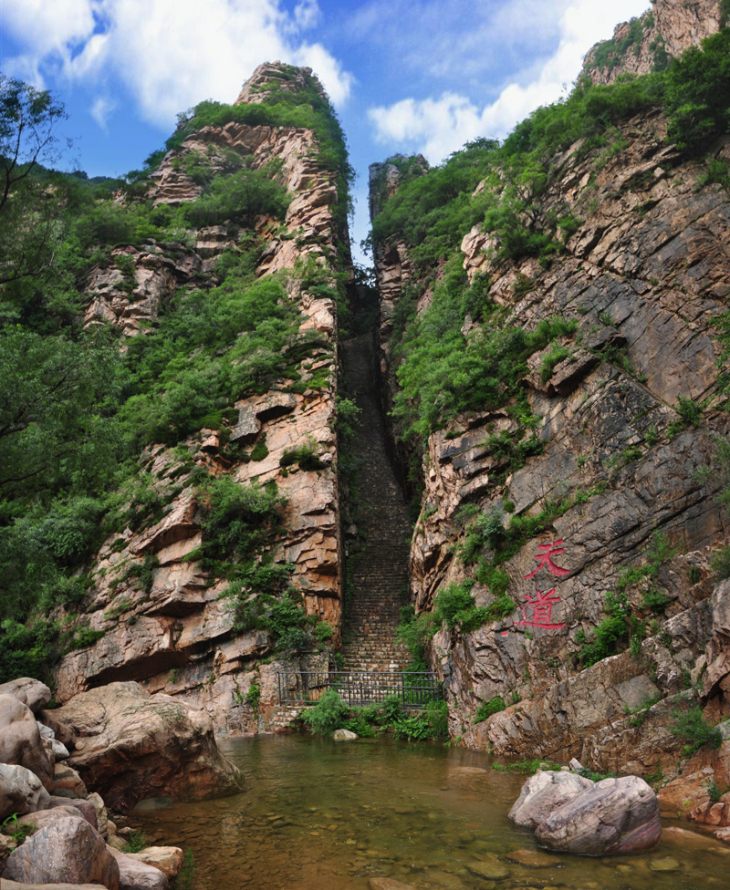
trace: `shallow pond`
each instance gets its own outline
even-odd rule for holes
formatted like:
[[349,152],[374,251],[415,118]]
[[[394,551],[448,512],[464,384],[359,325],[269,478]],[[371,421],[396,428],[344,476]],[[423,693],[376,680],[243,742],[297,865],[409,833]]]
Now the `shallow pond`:
[[149,839],[192,849],[195,856],[195,890],[283,890],[366,890],[370,876],[386,876],[425,890],[507,890],[514,888],[571,888],[577,890],[701,890],[730,885],[730,847],[698,836],[695,843],[665,839],[657,850],[640,855],[594,859],[548,854],[549,864],[534,868],[509,860],[516,851],[538,851],[531,835],[513,827],[506,816],[525,778],[491,770],[491,761],[485,754],[440,746],[364,740],[345,744],[299,736],[263,736],[221,743],[222,751],[246,773],[246,792],[224,800],[174,806],[154,813],[133,814],[132,821],[144,829]]

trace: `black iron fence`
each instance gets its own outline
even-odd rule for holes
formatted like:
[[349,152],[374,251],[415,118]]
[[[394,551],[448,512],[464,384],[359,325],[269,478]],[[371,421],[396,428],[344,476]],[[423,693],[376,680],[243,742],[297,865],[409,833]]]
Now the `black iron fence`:
[[349,705],[365,705],[381,702],[387,697],[397,695],[405,708],[424,708],[431,702],[440,700],[443,696],[437,673],[427,672],[347,672],[343,671],[311,672],[277,672],[279,700],[280,704],[301,705],[316,704],[327,690],[334,689],[339,693],[341,700]]

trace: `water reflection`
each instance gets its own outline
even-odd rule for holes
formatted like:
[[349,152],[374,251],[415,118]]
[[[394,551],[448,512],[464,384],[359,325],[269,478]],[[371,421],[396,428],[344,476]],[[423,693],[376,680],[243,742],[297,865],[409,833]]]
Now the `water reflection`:
[[296,736],[261,737],[224,742],[223,751],[247,774],[247,792],[225,800],[185,805],[133,817],[152,840],[193,849],[196,862],[196,890],[282,890],[367,890],[371,878],[388,878],[424,890],[511,890],[515,888],[563,888],[573,890],[698,890],[727,885],[730,874],[730,848],[701,836],[692,842],[666,837],[658,850],[642,855],[592,860],[541,852],[530,835],[514,828],[506,816],[525,778],[493,771],[485,754],[435,746],[363,740],[342,744]]

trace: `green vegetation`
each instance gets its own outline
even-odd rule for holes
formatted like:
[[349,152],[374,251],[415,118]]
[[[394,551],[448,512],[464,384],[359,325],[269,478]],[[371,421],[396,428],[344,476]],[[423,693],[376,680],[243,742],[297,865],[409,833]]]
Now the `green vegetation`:
[[126,839],[126,852],[131,853],[137,853],[150,846],[143,831],[137,830]]
[[643,23],[639,18],[632,18],[629,23],[629,30],[625,37],[618,41],[614,38],[601,42],[595,51],[588,69],[606,69],[611,70],[620,64],[630,49],[639,54],[645,30],[649,30],[653,25],[653,16],[650,14]]
[[[620,568],[615,591],[607,593],[604,608],[606,616],[597,627],[592,638],[588,641],[583,631],[577,631],[576,640],[580,645],[577,657],[581,667],[587,667],[620,651],[620,647],[627,642],[632,657],[640,657],[641,643],[646,635],[647,620],[642,620],[636,613],[661,613],[671,600],[666,594],[657,589],[655,581],[661,567],[677,553],[677,548],[671,548],[667,536],[660,532],[655,532],[646,551],[648,559],[642,566]],[[626,591],[638,586],[643,588],[641,606],[631,604]]]
[[360,707],[351,708],[344,704],[335,689],[328,689],[316,704],[303,713],[302,718],[314,734],[327,736],[340,728],[348,729],[361,737],[370,738],[387,733],[397,740],[418,741],[447,738],[448,733],[448,707],[445,701],[431,702],[425,710],[410,716],[404,712],[402,698],[397,695],[386,696],[382,702]]
[[473,722],[476,724],[485,720],[494,714],[505,710],[506,706],[502,697],[497,696],[492,698],[489,702],[482,702],[477,709]]
[[719,729],[708,724],[699,705],[684,712],[677,712],[673,714],[674,724],[669,730],[687,744],[683,752],[686,756],[690,756],[703,747],[707,746],[716,751],[722,744],[722,735]]
[[[93,643],[102,633],[80,625],[74,617],[94,590],[89,563],[103,541],[115,536],[114,553],[125,548],[124,528],[140,531],[161,520],[184,486],[196,489],[206,513],[202,559],[229,581],[228,596],[237,613],[237,627],[267,626],[281,652],[322,644],[329,630],[304,617],[299,594],[288,588],[289,567],[271,564],[268,552],[279,524],[275,493],[245,492],[246,503],[235,504],[180,443],[205,428],[217,430],[223,457],[236,461],[266,457],[263,437],[250,455],[228,441],[238,414],[232,405],[244,396],[267,391],[274,381],[289,387],[301,386],[301,364],[322,341],[316,333],[300,335],[301,314],[288,292],[303,287],[339,300],[341,284],[314,260],[286,274],[256,278],[262,245],[251,226],[260,214],[282,219],[288,203],[278,162],[253,170],[249,158],[211,144],[207,154],[180,148],[182,140],[201,126],[233,120],[277,126],[314,126],[318,135],[313,150],[321,164],[340,175],[338,214],[344,219],[351,171],[340,126],[313,78],[304,75],[304,90],[295,95],[274,89],[263,105],[234,107],[205,102],[184,118],[168,146],[176,152],[172,164],[203,188],[201,197],[178,207],[154,206],[147,196],[148,179],[165,152],[152,154],[144,168],[119,181],[51,170],[65,159],[54,129],[66,114],[50,94],[6,78],[0,78],[0,599],[0,681],[23,675],[46,676],[60,654]],[[89,275],[105,270],[117,276],[118,291],[132,301],[137,286],[134,247],[142,245],[176,264],[185,263],[196,237],[191,226],[231,223],[228,236],[239,240],[217,260],[214,274],[191,274],[190,285],[162,298],[158,316],[143,329],[144,336],[121,338],[118,328],[102,325],[85,331],[82,326]],[[123,582],[149,595],[157,567],[151,558],[121,566],[111,582],[111,593]],[[155,442],[176,450],[180,480],[149,473],[140,450]],[[126,596],[110,603],[108,618],[121,620],[132,601]],[[233,523],[227,530],[215,518],[230,507]],[[321,374],[307,383],[315,390],[324,380]],[[49,619],[65,610],[68,620]],[[114,200],[113,189],[121,190],[123,201]]]
[[539,770],[558,771],[562,768],[558,765],[538,759],[532,760],[518,761],[507,764],[492,763],[493,770],[522,774],[520,775],[533,775]]
[[170,883],[171,890],[194,890],[195,886],[195,874],[194,855],[192,850],[188,848],[186,851],[182,867],[178,875]]

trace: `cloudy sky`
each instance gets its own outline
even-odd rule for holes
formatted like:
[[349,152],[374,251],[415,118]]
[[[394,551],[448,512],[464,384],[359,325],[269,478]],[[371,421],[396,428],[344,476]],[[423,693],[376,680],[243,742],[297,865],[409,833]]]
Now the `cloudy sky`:
[[73,159],[91,175],[120,175],[141,165],[147,154],[161,146],[174,127],[176,114],[207,98],[231,103],[251,71],[263,61],[279,60],[312,67],[323,82],[340,115],[349,142],[352,162],[358,172],[355,241],[367,234],[367,165],[396,152],[422,152],[435,164],[476,136],[502,137],[535,107],[556,100],[577,76],[583,54],[597,41],[609,37],[615,25],[647,10],[651,0],[431,0],[131,0],[0,0],[0,72],[51,89],[65,104],[70,116],[64,130],[74,141]]

